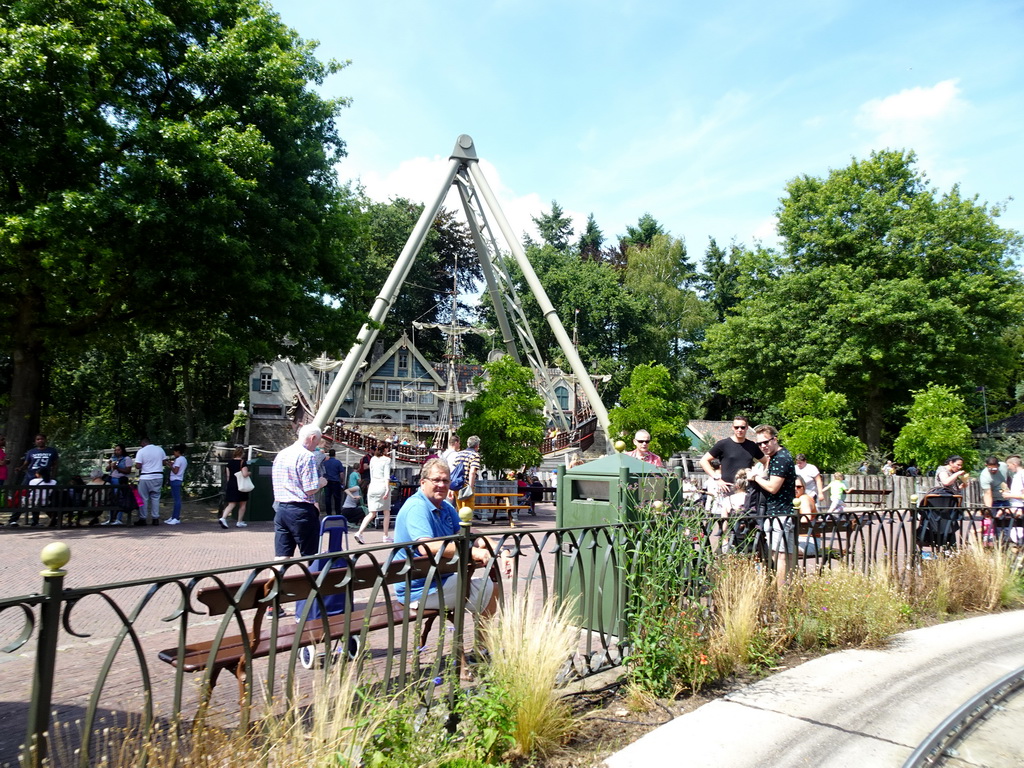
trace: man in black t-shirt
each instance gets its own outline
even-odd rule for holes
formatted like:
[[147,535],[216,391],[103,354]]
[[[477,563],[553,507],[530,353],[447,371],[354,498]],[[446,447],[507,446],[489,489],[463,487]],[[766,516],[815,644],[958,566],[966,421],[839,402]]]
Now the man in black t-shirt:
[[768,517],[764,520],[764,527],[775,562],[777,583],[781,585],[785,583],[788,572],[795,566],[797,550],[796,515],[793,508],[797,475],[794,461],[790,453],[778,442],[778,430],[771,425],[763,424],[755,427],[756,441],[767,460],[763,471],[754,473],[750,479],[766,494],[766,509]]
[[700,466],[709,477],[717,477],[710,461],[714,458],[721,462],[721,476],[719,482],[720,494],[732,494],[736,471],[752,467],[755,461],[762,458],[762,452],[753,441],[747,439],[748,420],[743,416],[737,416],[732,419],[732,435],[728,438],[720,440],[700,459]]

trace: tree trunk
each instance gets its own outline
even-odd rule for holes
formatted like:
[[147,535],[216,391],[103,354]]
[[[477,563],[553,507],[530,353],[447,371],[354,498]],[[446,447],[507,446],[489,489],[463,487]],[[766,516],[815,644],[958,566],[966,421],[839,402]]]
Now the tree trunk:
[[880,388],[876,386],[871,386],[866,395],[864,407],[861,413],[860,422],[860,428],[861,438],[870,450],[876,450],[880,446],[885,404],[885,398]]
[[191,443],[195,441],[196,432],[194,399],[191,371],[193,357],[189,356],[181,365],[183,414],[185,430],[184,442]]
[[38,433],[40,424],[43,362],[43,349],[41,344],[19,341],[16,335],[14,348],[12,352],[13,370],[7,425],[7,451],[11,461],[7,485],[21,484],[22,478],[16,471],[25,452],[32,447],[34,436]]

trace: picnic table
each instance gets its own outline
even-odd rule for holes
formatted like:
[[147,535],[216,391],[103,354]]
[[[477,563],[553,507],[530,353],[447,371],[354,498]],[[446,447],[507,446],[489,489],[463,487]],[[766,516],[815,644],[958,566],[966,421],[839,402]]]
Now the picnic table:
[[[530,506],[526,504],[515,504],[514,501],[520,499],[525,494],[517,490],[512,492],[487,491],[474,494],[473,499],[473,507],[474,511],[484,512],[491,511],[491,524],[495,523],[499,512],[507,513],[509,525],[513,527],[518,520],[518,514],[520,510],[529,510]],[[525,493],[530,493],[528,488]],[[515,513],[515,520],[512,518]]]

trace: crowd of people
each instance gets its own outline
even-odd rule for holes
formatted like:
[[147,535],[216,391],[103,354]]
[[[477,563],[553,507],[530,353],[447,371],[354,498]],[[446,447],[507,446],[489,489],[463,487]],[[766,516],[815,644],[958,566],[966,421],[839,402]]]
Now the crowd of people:
[[[135,457],[131,456],[123,444],[116,445],[109,456],[87,472],[88,479],[82,475],[71,475],[66,489],[59,496],[55,490],[60,463],[60,453],[48,443],[47,435],[40,433],[35,436],[33,447],[26,451],[19,466],[14,471],[22,482],[5,493],[5,503],[12,511],[6,526],[12,528],[20,527],[23,512],[27,514],[27,526],[39,527],[41,513],[49,514],[51,528],[60,525],[62,512],[52,513],[55,508],[83,506],[73,517],[73,525],[115,526],[124,525],[123,513],[139,511],[134,525],[157,525],[161,522],[160,509],[161,492],[166,480],[174,504],[166,523],[172,525],[180,524],[183,497],[182,488],[188,463],[184,444],[175,445],[169,458],[163,448],[150,442],[147,436],[142,436]],[[94,489],[98,486],[108,486],[116,490],[108,497],[116,500],[117,509],[101,522],[100,513],[90,509],[90,501],[101,498]],[[0,487],[6,484],[10,462],[6,452],[6,438],[0,434]]]

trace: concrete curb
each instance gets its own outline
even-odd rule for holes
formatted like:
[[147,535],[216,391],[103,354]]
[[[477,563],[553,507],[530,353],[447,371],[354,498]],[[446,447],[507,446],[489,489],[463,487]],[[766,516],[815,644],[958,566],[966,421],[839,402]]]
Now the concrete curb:
[[677,765],[739,768],[805,766],[898,766],[952,709],[989,683],[1024,663],[1024,610],[956,621],[902,633],[886,648],[875,650],[848,650],[822,657],[748,686],[663,725],[604,761],[607,768],[642,768]]

